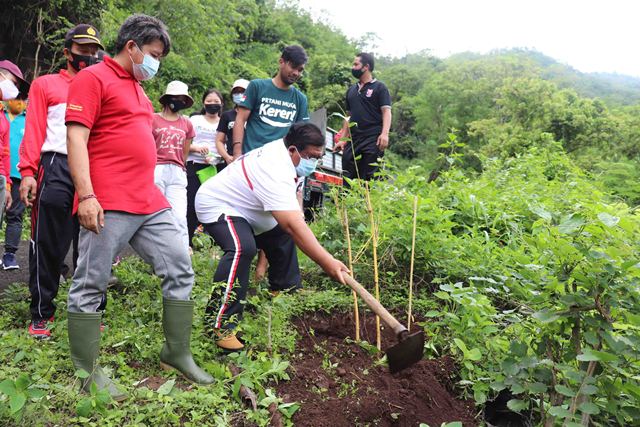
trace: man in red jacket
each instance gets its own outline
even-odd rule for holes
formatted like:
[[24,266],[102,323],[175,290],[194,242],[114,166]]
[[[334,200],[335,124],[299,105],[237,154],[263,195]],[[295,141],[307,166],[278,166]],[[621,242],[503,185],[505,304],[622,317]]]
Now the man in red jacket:
[[20,159],[18,167],[22,177],[20,188],[20,198],[28,206],[32,206],[32,230],[29,257],[31,303],[30,307],[32,319],[29,328],[29,334],[40,339],[51,337],[49,323],[53,321],[55,310],[54,300],[58,291],[61,270],[75,232],[72,211],[75,192],[67,161],[65,114],[68,90],[70,84],[77,72],[97,62],[97,51],[103,47],[95,27],[81,23],[66,33],[63,53],[67,60],[67,67],[56,74],[42,76],[34,80],[29,91],[29,104],[24,137],[20,150]]

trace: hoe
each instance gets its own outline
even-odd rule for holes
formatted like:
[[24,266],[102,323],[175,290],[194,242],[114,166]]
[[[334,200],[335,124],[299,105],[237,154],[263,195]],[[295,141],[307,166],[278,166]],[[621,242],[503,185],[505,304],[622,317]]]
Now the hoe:
[[385,324],[393,330],[397,337],[398,343],[386,349],[386,353],[390,371],[392,373],[398,372],[410,366],[419,361],[423,358],[424,342],[424,331],[420,331],[412,334],[379,303],[365,288],[349,275],[345,274],[345,281],[363,300],[375,314],[381,318]]

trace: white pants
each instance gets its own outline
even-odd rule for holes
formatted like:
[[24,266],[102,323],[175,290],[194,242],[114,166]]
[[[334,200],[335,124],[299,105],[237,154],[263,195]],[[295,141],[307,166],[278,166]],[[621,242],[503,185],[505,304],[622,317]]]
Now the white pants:
[[187,179],[185,170],[179,166],[174,164],[159,164],[155,166],[154,180],[156,185],[167,199],[171,206],[176,220],[176,224],[183,238],[184,245],[188,249],[189,245],[188,240],[187,221],[186,217],[187,211]]

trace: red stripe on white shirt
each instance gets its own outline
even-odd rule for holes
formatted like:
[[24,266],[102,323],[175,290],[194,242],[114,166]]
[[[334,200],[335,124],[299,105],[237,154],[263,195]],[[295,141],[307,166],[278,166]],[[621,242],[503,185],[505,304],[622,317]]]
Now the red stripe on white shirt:
[[247,173],[247,171],[245,165],[245,159],[244,156],[241,160],[241,164],[243,173],[246,180],[248,184],[250,189],[253,190],[253,185]]

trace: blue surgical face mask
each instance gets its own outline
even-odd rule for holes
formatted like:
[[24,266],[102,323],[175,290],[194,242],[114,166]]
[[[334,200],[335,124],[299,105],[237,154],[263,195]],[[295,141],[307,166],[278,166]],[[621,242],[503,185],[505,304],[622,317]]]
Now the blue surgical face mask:
[[[136,64],[130,55],[133,66],[133,70],[134,78],[139,81],[143,81],[148,80],[154,77],[158,70],[160,62],[154,58],[150,55],[143,52],[144,55],[142,64]],[[143,51],[136,45],[136,46],[141,53]]]
[[236,93],[232,95],[232,97],[234,104],[240,104],[244,99],[245,98],[244,93]]
[[[316,168],[318,163],[318,159],[307,159],[300,156],[300,160],[299,164],[295,168],[298,177],[305,177],[310,175]],[[296,150],[297,152],[297,147]]]

